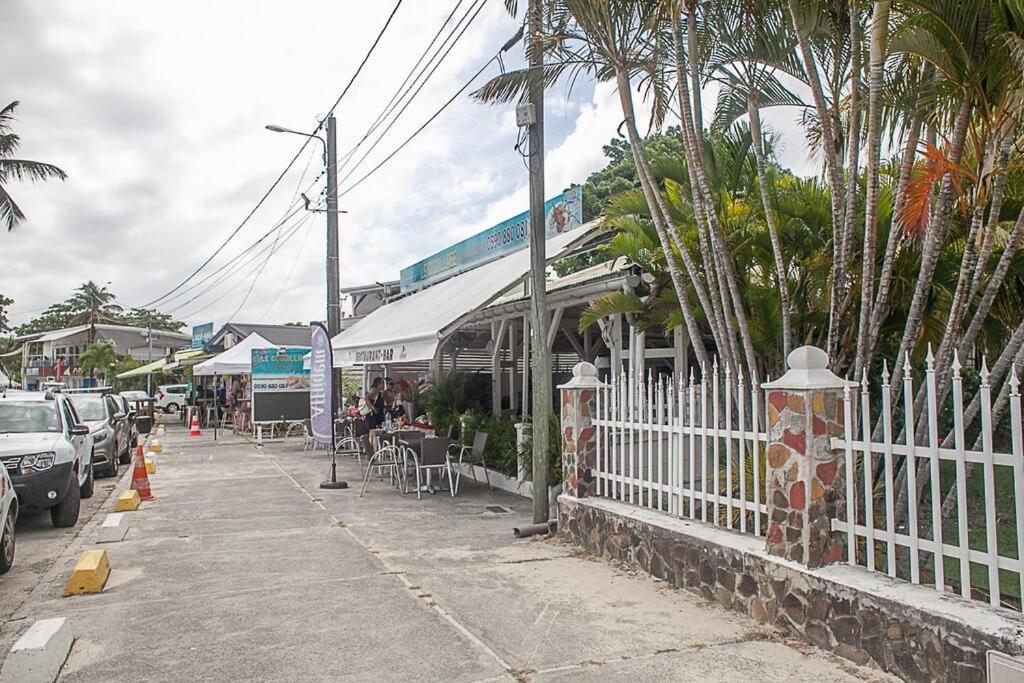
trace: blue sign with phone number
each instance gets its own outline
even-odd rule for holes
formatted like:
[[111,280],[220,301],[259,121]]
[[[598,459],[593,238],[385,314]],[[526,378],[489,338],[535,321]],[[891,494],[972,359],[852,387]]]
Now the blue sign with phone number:
[[[528,246],[529,211],[527,211],[460,242],[406,268],[401,271],[401,292],[407,293],[466,271]],[[545,231],[547,239],[582,225],[582,202],[581,187],[577,186],[545,202]]]

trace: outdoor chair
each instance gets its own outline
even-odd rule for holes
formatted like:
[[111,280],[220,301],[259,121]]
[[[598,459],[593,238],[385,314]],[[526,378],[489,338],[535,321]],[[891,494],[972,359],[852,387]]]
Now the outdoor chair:
[[[416,479],[416,492],[419,500],[424,487],[421,473],[427,473],[428,490],[431,494],[435,492],[433,487],[430,483],[430,474],[437,470],[440,481],[447,474],[450,494],[453,498],[456,492],[451,464],[447,454],[447,448],[452,444],[449,439],[434,437],[422,437],[416,441],[399,441],[405,448],[407,469],[411,463]],[[406,483],[408,486],[409,478],[407,473]]]
[[478,484],[474,465],[478,464],[483,468],[488,488],[493,490],[489,481],[489,475],[485,461],[484,452],[488,436],[488,432],[478,431],[474,434],[472,446],[458,443],[454,443],[448,448],[446,456],[449,466],[459,465],[456,471],[455,483],[453,495],[457,493],[462,473],[462,465],[469,465],[475,484]]
[[342,426],[336,443],[335,454],[348,454],[355,455],[358,464],[361,469],[362,466],[362,459],[365,452],[360,441],[361,437],[367,436],[369,431],[364,421],[351,418],[347,418]]
[[303,452],[305,453],[309,450],[312,457],[318,447],[325,447],[314,439],[308,421],[302,421],[301,423],[303,440]]
[[[381,436],[378,440],[378,447],[369,458],[359,497],[363,496],[371,474],[376,471],[381,479],[385,470],[389,475],[393,484],[397,481],[400,491],[405,494],[403,483],[404,453],[402,447],[393,439],[389,441]],[[365,448],[365,452],[370,452],[369,435],[359,437],[360,445]]]

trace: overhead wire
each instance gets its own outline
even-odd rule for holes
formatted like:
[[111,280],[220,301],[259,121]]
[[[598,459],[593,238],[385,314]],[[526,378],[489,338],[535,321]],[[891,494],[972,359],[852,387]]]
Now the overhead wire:
[[[166,293],[139,307],[149,307],[163,300],[180,289],[211,263],[214,259],[241,230],[255,214],[282,180],[312,140],[312,137],[307,137],[296,153],[277,177],[241,222],[215,250],[212,254],[183,280]],[[311,135],[316,135],[323,127],[327,118],[332,114],[345,96],[380,42],[404,0],[397,0],[387,19],[359,64],[356,70],[337,98],[325,117],[318,122]]]
[[497,61],[499,55],[511,49],[522,37],[523,32],[521,28],[510,40],[505,43],[499,51],[473,74],[467,82],[463,85],[432,115],[425,121],[396,148],[375,166],[351,185],[338,193],[339,198],[345,196],[375,173],[393,158],[431,123],[475,81],[493,62]]
[[[387,104],[383,107],[369,127],[353,148],[343,155],[338,162],[339,168],[345,164],[358,150],[365,141],[381,124],[386,117],[390,114],[411,88],[406,88],[407,84],[421,64],[453,17],[464,0],[458,0],[417,60],[393,94]],[[419,76],[413,80],[414,84]]]
[[[437,70],[455,47],[483,9],[486,0],[475,0],[475,4],[471,5],[445,41],[439,48],[435,58],[453,36],[454,38],[426,76],[419,84],[416,89],[384,130],[377,138],[366,152],[348,169],[346,174],[339,180],[339,186],[349,179],[373,152],[384,139]],[[468,21],[462,23],[468,16]],[[429,62],[424,71],[430,66]],[[454,34],[458,30],[458,36]]]

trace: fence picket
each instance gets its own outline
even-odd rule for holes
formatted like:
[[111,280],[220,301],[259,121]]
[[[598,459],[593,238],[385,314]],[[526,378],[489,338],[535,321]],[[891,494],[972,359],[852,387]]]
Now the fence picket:
[[[1014,481],[1017,545],[1017,557],[1024,564],[1024,439],[1022,433],[1021,399],[1019,389],[1019,382],[1015,367],[1011,366],[1010,387],[1011,437],[1014,459]],[[1020,595],[1024,604],[1024,565],[1018,572]]]
[[693,372],[691,367],[688,390],[689,406],[689,423],[690,427],[689,434],[688,471],[689,475],[688,489],[689,495],[689,515],[691,519],[696,519],[695,494],[696,485],[695,478],[695,462],[694,460],[696,452],[696,409],[695,390]]
[[701,495],[700,502],[700,516],[702,521],[707,522],[707,470],[708,436],[707,373],[707,368],[705,364],[702,368],[702,380],[700,386],[700,409],[701,431],[700,468]]
[[932,536],[936,550],[933,557],[935,588],[940,592],[945,590],[944,565],[941,501],[940,463],[938,451],[939,442],[937,418],[938,414],[935,379],[934,357],[932,353],[931,344],[929,344],[926,362],[926,382],[929,444],[931,448],[930,461],[930,475],[932,518]]
[[990,604],[996,606],[1000,605],[1000,594],[998,562],[998,553],[995,502],[994,466],[993,459],[991,390],[989,382],[989,373],[986,361],[983,356],[980,375],[982,448],[984,456],[983,469],[985,515],[986,521],[986,552],[988,556],[989,591]]
[[883,361],[881,392],[883,427],[883,441],[885,469],[885,499],[887,542],[887,569],[890,577],[896,578],[895,512],[894,503],[895,488],[894,476],[891,393],[890,376],[886,362]]
[[747,533],[747,516],[746,475],[746,459],[745,455],[747,435],[746,428],[745,404],[746,402],[744,377],[741,368],[738,372],[737,393],[737,408],[740,434],[739,445],[739,459],[738,463],[739,475],[740,523],[740,532]]
[[720,435],[721,417],[719,404],[720,400],[720,390],[718,360],[716,355],[713,366],[712,416],[713,422],[713,457],[714,461],[713,470],[713,493],[714,497],[712,508],[712,521],[715,525],[719,524],[719,504],[720,484],[719,480],[720,464]]
[[663,510],[663,493],[665,485],[663,467],[663,444],[665,437],[663,428],[667,422],[666,416],[664,414],[665,405],[664,386],[663,377],[659,375],[656,391],[657,406],[656,404],[657,420],[656,424],[657,432],[657,447],[656,451],[657,465],[657,506],[658,510]]
[[[856,545],[854,531],[856,523],[854,484],[856,478],[855,461],[853,450],[853,429],[852,420],[844,418],[845,449],[844,447],[845,459],[844,465],[846,474],[846,515],[848,564],[855,566],[857,562]],[[849,415],[852,409],[851,392],[851,387],[847,384],[843,388],[843,399],[844,415]]]
[[[871,449],[866,447],[863,451],[863,464],[864,478],[863,482],[864,510],[866,534],[866,560],[868,568],[872,570],[876,569],[875,546],[873,479],[874,475],[874,466]],[[861,426],[862,440],[867,444],[870,440],[870,427],[871,423],[870,408],[869,382],[866,367],[863,372],[862,381],[860,386],[861,408]]]
[[904,389],[903,393],[904,401],[906,445],[908,449],[908,453],[905,463],[908,509],[908,525],[911,539],[910,552],[911,579],[913,583],[920,583],[919,550],[919,531],[918,508],[916,480],[916,441],[914,433],[915,419],[913,406],[914,402],[914,396],[911,365],[907,354],[904,369]]
[[961,586],[961,595],[966,598],[971,598],[971,586],[969,552],[969,537],[967,503],[965,447],[963,404],[963,390],[960,363],[958,353],[954,350],[952,385],[954,416],[954,431],[956,454],[955,467],[956,477],[958,533]]
[[[761,536],[761,515],[762,511],[761,498],[761,485],[760,468],[762,453],[761,445],[763,440],[765,453],[767,451],[769,422],[766,401],[764,408],[764,415],[765,433],[759,433],[758,424],[761,414],[759,408],[760,404],[758,400],[760,389],[753,380],[753,375],[750,389],[752,430],[752,449],[754,500],[754,532],[755,536]],[[767,376],[766,380],[771,380]]]
[[733,512],[732,477],[732,444],[733,440],[729,433],[732,429],[732,403],[731,399],[733,388],[730,365],[726,363],[725,370],[725,424],[727,433],[725,443],[725,456],[726,460],[725,487],[726,525],[729,530],[733,528],[732,516]]

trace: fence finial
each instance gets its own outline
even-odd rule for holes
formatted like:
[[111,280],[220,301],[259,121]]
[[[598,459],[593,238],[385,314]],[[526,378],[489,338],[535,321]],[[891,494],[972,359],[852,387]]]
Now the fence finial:
[[980,373],[981,385],[984,387],[988,387],[990,374],[989,370],[987,366],[987,361],[985,356],[982,356],[982,363]]
[[888,387],[889,385],[890,375],[887,364],[887,360],[883,359],[882,378],[882,385]]

